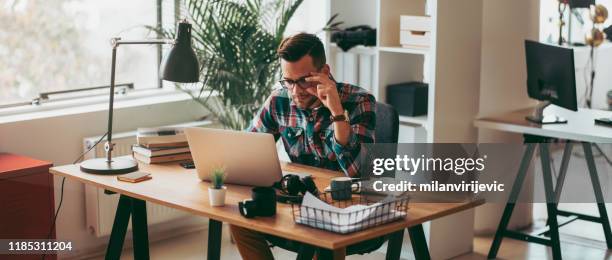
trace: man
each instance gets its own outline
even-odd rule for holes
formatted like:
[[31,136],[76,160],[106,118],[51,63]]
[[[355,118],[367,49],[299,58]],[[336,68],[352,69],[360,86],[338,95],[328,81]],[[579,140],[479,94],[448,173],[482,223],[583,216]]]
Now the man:
[[[252,121],[246,131],[270,133],[274,135],[276,140],[281,139],[292,162],[334,170],[341,170],[348,176],[358,176],[360,167],[358,157],[362,143],[373,143],[375,126],[375,98],[364,89],[347,84],[335,82],[330,73],[330,68],[326,61],[323,43],[313,34],[299,33],[283,40],[277,51],[281,64],[283,78],[280,82],[283,88],[275,89]],[[236,226],[229,226],[243,259],[273,259],[264,234]]]

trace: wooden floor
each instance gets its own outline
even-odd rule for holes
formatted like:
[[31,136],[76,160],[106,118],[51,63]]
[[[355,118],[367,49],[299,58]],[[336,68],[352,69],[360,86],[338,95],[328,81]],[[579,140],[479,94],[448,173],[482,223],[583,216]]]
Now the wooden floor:
[[[151,259],[164,259],[199,260],[205,258],[207,235],[206,231],[200,231],[150,244]],[[572,235],[568,235],[564,232],[562,235],[562,252],[564,259],[587,259],[591,260],[608,259],[612,259],[612,253],[606,250],[605,243],[599,240],[594,240]],[[547,259],[552,259],[550,250],[544,246],[536,245],[510,239],[504,239],[497,259],[532,259],[536,260]],[[457,257],[456,260],[481,260],[486,258],[492,239],[491,237],[476,237],[474,240],[474,252]],[[229,235],[224,231],[222,250],[222,259],[241,259],[235,246],[229,240]],[[351,260],[372,259],[385,259],[385,254],[378,252],[361,256],[351,256],[346,258]],[[280,249],[273,249],[276,259],[295,259],[296,254]],[[132,250],[127,248],[123,253],[121,259],[133,259]],[[402,252],[402,259],[415,259],[409,252]],[[103,255],[92,259],[103,259]]]
[[[561,235],[561,241],[562,255],[564,259],[588,259],[592,260],[607,259],[612,259],[612,251],[608,251],[603,241],[585,239],[571,235],[566,235],[564,231]],[[504,239],[498,255],[498,259],[552,259],[552,253],[550,249],[544,246],[510,239]],[[454,258],[458,260],[475,260],[486,259],[486,257],[492,241],[492,237],[476,237],[474,240],[474,252],[470,254]]]

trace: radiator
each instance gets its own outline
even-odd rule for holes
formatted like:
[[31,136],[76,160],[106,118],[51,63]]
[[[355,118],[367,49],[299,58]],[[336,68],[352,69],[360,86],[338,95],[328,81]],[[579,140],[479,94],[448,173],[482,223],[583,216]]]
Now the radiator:
[[[104,190],[89,185],[85,185],[86,217],[86,223],[90,233],[98,237],[110,235],[119,198],[118,194],[109,195],[104,193]],[[147,202],[147,220],[149,226],[180,219],[190,215],[187,213],[153,203]],[[136,131],[132,132],[118,133],[113,133],[113,141],[116,145],[113,151],[113,156],[121,156],[131,154],[131,146],[136,143]],[[105,139],[86,155],[86,159],[105,157],[104,144]],[[101,136],[84,138],[84,151],[92,147]],[[186,124],[181,124],[180,126],[194,127],[201,126],[211,126],[211,121],[199,121]],[[131,230],[131,223],[127,228]]]

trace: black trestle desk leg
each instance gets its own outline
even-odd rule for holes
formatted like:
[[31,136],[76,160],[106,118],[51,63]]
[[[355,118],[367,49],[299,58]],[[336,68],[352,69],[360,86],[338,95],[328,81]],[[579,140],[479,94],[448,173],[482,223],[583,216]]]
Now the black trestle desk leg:
[[422,225],[420,224],[415,226],[408,228],[409,235],[414,254],[416,259],[421,260],[430,260],[431,258],[428,248],[427,243]]
[[132,226],[134,255],[134,259],[141,259],[145,260],[149,259],[148,229],[147,224],[147,219],[146,202],[142,200],[138,199],[132,198]]
[[314,256],[316,249],[315,247],[304,243],[303,242],[300,246],[297,256],[296,260],[312,260]]
[[488,254],[488,258],[492,259],[496,258],[499,249],[503,238],[504,233],[505,233],[513,211],[514,207],[519,195],[531,161],[536,147],[538,143],[526,143],[526,147],[517,176],[513,184],[510,196],[503,213],[492,244],[490,250]]
[[573,142],[568,140],[565,146],[561,164],[559,172],[559,177],[557,178],[557,182],[554,189],[555,189],[555,197],[557,202],[561,201],[560,200],[562,190],[563,186],[567,173],[567,171],[573,147]]
[[[568,140],[565,146],[559,173],[556,184],[554,187],[555,196],[557,204],[560,200],[561,195],[564,183],[567,173],[567,171],[573,147],[573,145],[572,141]],[[549,231],[542,233],[542,235],[547,236],[549,236]],[[551,225],[550,224],[547,219],[547,226]]]
[[557,214],[557,203],[553,186],[552,175],[550,161],[550,152],[548,143],[540,143],[540,154],[545,191],[548,219],[550,239],[550,244],[552,251],[553,255],[553,259],[558,260],[562,259],[561,252],[560,243],[560,239],[558,227]]
[[592,144],[584,142],[582,145],[585,153],[585,159],[586,159],[589,172],[597,204],[600,216],[601,223],[603,227],[607,246],[608,249],[612,249],[612,233],[610,225],[603,195],[601,188],[592,151]]
[[222,227],[222,222],[213,219],[209,219],[208,243],[207,260],[220,260],[221,250]]
[[123,195],[121,195],[119,200],[113,225],[106,252],[105,259],[108,260],[116,260],[120,259],[121,254],[131,212],[131,208],[132,206],[131,202],[131,198]]
[[334,258],[334,253],[332,250],[323,248],[319,248],[318,251],[318,255],[317,259],[320,260],[333,260]]
[[403,240],[404,232],[403,228],[402,230],[392,233],[388,241],[386,256],[386,260],[399,260],[400,258]]

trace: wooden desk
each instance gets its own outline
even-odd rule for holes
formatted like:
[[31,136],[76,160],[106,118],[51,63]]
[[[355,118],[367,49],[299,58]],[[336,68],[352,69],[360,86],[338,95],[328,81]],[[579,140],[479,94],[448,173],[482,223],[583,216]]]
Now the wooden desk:
[[[580,109],[576,112],[553,106],[546,109],[543,113],[548,113],[563,117],[568,120],[568,124],[560,124],[542,125],[529,122],[525,118],[534,109],[524,109],[478,119],[474,123],[476,127],[523,134],[526,147],[517,176],[513,185],[509,199],[507,203],[487,258],[495,258],[504,236],[505,237],[551,246],[554,259],[561,259],[561,253],[558,228],[576,219],[600,223],[602,225],[608,249],[612,249],[612,233],[592,151],[592,143],[612,143],[612,128],[594,124],[594,118],[612,117],[612,112],[608,111],[587,109]],[[547,206],[548,220],[548,229],[541,233],[535,234],[526,234],[506,229],[525,178],[535,150],[538,145],[539,147]],[[576,142],[580,142],[583,148],[600,216],[596,217],[556,209],[560,197],[573,147]],[[548,143],[552,139],[567,139],[556,184],[553,187],[553,182],[550,163],[550,149]],[[569,221],[558,223],[557,215],[571,217]]]
[[[69,165],[51,168],[51,173],[121,194],[109,245],[107,249],[107,259],[119,259],[130,213],[130,208],[133,216],[134,252],[136,259],[148,259],[148,247],[146,225],[146,207],[144,201],[149,201],[209,218],[209,236],[208,259],[220,259],[221,221],[227,223],[294,240],[331,252],[341,252],[346,246],[369,239],[392,233],[394,234],[388,254],[389,259],[398,259],[401,247],[404,229],[408,227],[417,259],[429,259],[429,254],[421,223],[481,205],[483,201],[460,203],[415,203],[409,205],[408,216],[405,220],[395,222],[347,235],[342,235],[312,228],[294,223],[290,205],[278,203],[276,217],[260,217],[249,219],[242,217],[238,210],[238,202],[251,197],[251,188],[246,186],[228,185],[225,207],[210,207],[208,200],[208,188],[211,183],[199,181],[195,170],[187,170],[174,163],[153,165],[140,164],[140,170],[153,174],[152,180],[134,184],[118,181],[115,176],[94,175],[81,172],[78,165]],[[297,164],[282,163],[283,170],[311,174],[320,189],[328,185],[331,178],[342,174],[341,173]]]

